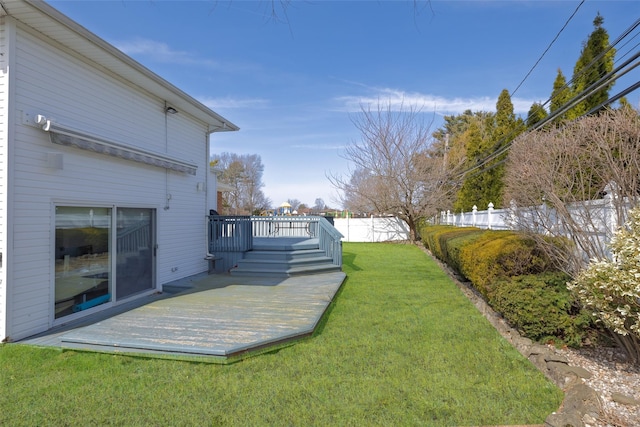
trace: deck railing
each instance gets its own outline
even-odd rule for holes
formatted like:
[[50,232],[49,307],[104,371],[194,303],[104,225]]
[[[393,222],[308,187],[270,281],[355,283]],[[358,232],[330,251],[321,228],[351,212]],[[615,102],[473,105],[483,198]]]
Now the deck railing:
[[253,241],[251,221],[251,216],[225,216],[213,215],[208,217],[208,240],[210,253],[225,252],[245,252],[253,249]]
[[344,236],[332,225],[328,221],[322,217],[318,217],[317,225],[319,244],[319,248],[324,251],[326,256],[332,258],[334,265],[342,265],[342,239]]
[[319,242],[319,248],[324,251],[326,256],[330,257],[335,265],[342,265],[342,246],[341,242],[342,234],[333,227],[324,217],[318,216],[291,217],[229,216],[215,216],[208,216],[209,221],[208,232],[209,249],[210,253],[225,252],[245,252],[253,249],[253,237],[269,238],[296,237],[317,238]]

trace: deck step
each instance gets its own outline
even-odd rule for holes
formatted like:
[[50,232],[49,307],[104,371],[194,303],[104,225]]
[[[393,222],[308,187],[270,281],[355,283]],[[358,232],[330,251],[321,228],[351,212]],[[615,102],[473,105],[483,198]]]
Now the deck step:
[[251,259],[243,259],[238,262],[238,268],[244,268],[283,271],[295,268],[310,267],[326,264],[332,264],[332,260],[327,257],[324,256],[320,257],[309,257],[301,259],[285,259],[281,260],[267,259],[261,259],[257,258]]
[[297,267],[286,269],[268,269],[256,268],[256,269],[244,266],[235,268],[230,271],[231,276],[254,277],[288,277],[317,274],[333,272],[340,272],[341,268],[339,266],[332,264],[317,264],[319,265],[311,266]]
[[232,276],[248,276],[257,277],[261,276],[276,277],[285,277],[341,271],[340,266],[334,264],[331,258],[326,256],[324,251],[320,250],[317,239],[305,239],[301,241],[283,241],[273,240],[262,243],[254,243],[254,250],[247,252],[242,260],[238,261],[237,265],[229,271]]
[[323,251],[319,249],[299,250],[284,250],[280,251],[270,250],[255,250],[245,253],[245,260],[264,260],[285,261],[289,261],[319,258],[324,257],[326,258]]
[[319,249],[319,240],[316,238],[311,239],[305,238],[254,238],[253,249],[255,251],[269,251],[273,252],[282,251],[307,250]]

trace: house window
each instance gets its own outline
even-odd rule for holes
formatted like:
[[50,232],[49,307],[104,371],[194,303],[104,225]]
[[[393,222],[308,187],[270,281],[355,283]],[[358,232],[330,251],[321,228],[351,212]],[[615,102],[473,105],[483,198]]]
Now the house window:
[[58,206],[56,210],[55,257],[55,319],[111,301],[111,255],[112,209],[103,207],[80,207]]

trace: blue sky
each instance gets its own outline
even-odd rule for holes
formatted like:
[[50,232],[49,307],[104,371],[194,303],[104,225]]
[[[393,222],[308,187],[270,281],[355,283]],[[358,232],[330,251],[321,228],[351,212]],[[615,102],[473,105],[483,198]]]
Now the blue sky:
[[[297,199],[311,206],[320,197],[330,206],[339,208],[339,200],[326,175],[348,175],[349,165],[342,155],[344,147],[360,138],[351,120],[363,104],[375,107],[379,102],[420,106],[433,120],[433,131],[440,127],[444,114],[458,114],[467,109],[494,111],[497,98],[503,88],[513,92],[579,5],[581,1],[434,1],[291,1],[285,11],[279,1],[164,1],[160,0],[76,1],[48,1],[51,5],[240,127],[240,131],[212,135],[212,151],[260,155],[265,168],[263,190],[276,206],[288,199]],[[583,44],[593,29],[592,22],[598,11],[604,18],[604,26],[613,42],[640,17],[640,1],[586,1],[512,99],[517,114],[525,116],[532,102],[548,100],[558,67],[569,79]],[[612,93],[640,80],[640,68],[619,80]],[[640,35],[636,35],[620,52],[637,52]],[[640,103],[640,90],[627,97],[636,108]],[[277,17],[270,12],[273,4]]]

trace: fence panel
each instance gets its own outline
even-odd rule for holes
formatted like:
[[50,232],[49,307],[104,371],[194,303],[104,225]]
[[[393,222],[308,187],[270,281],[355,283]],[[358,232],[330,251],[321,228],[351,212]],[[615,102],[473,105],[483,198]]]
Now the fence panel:
[[343,241],[350,242],[372,242],[395,241],[403,241],[409,239],[409,226],[402,220],[395,217],[387,217],[381,218],[372,217],[368,218],[334,218],[334,225],[338,231],[344,235]]
[[[531,207],[520,207],[512,206],[506,209],[494,209],[490,203],[488,210],[480,211],[475,209],[471,212],[456,214],[449,212],[441,212],[440,223],[457,226],[474,226],[485,229],[502,229],[511,230],[524,229],[534,231],[541,234],[564,236],[574,241],[578,247],[589,246],[591,249],[587,251],[584,247],[585,253],[593,253],[593,248],[597,248],[596,252],[610,256],[608,245],[615,231],[626,219],[628,210],[632,207],[634,202],[626,198],[613,200],[610,194],[601,199],[578,202],[566,205],[568,215],[561,215],[553,208],[546,205]],[[570,232],[576,229],[581,230],[582,240],[578,241]]]

